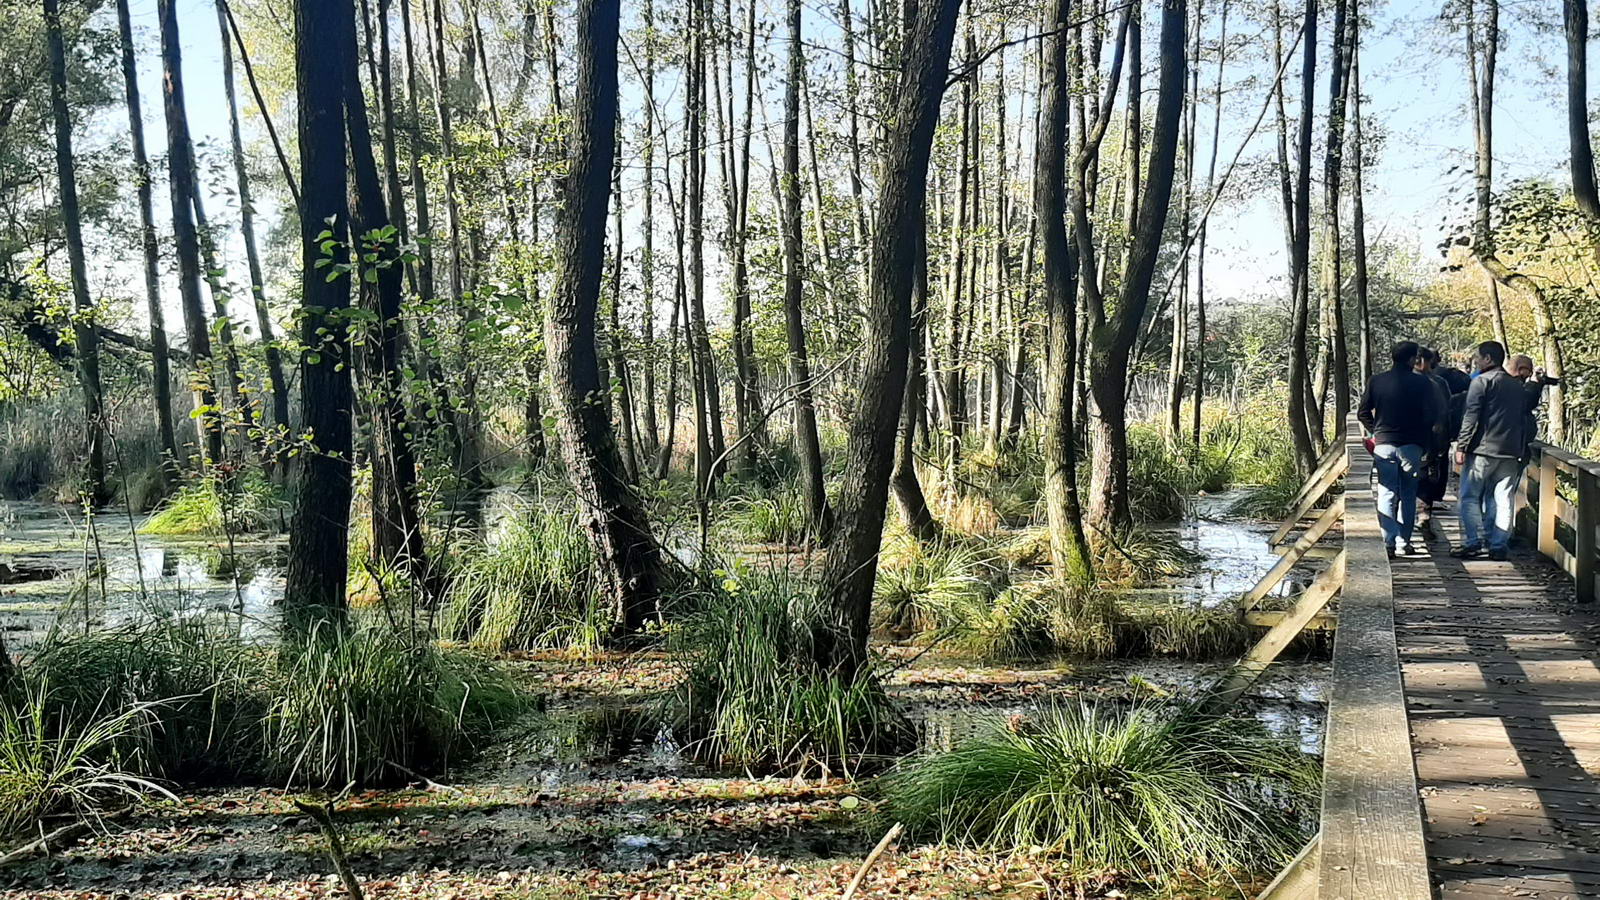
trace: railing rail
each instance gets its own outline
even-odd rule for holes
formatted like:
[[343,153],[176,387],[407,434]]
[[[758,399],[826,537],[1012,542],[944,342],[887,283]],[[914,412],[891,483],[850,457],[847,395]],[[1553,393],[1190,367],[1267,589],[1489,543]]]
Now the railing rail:
[[1522,486],[1530,515],[1522,517],[1519,524],[1524,535],[1547,557],[1574,579],[1577,601],[1592,603],[1600,596],[1600,587],[1597,583],[1597,530],[1600,526],[1600,464],[1541,441],[1534,441],[1531,446],[1530,459],[1524,473]]
[[1260,599],[1300,558],[1309,558],[1316,544],[1341,524],[1343,548],[1291,610],[1224,681],[1219,695],[1231,699],[1275,656],[1284,638],[1303,627],[1337,593],[1338,604],[1332,680],[1324,744],[1324,778],[1320,831],[1262,894],[1263,900],[1369,900],[1429,900],[1432,896],[1415,766],[1396,639],[1392,579],[1371,484],[1372,458],[1362,445],[1360,429],[1352,417],[1340,445],[1321,460],[1294,504],[1294,512],[1269,542],[1279,546],[1342,479],[1343,495],[1332,501],[1292,545],[1285,545],[1284,557],[1243,600],[1247,607]]

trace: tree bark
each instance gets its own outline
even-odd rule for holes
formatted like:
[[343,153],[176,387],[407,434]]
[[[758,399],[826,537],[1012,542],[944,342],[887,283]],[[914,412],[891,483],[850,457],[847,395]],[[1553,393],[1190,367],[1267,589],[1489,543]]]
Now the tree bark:
[[196,422],[203,466],[219,462],[223,456],[221,416],[216,393],[216,377],[208,324],[201,299],[201,274],[200,247],[191,200],[195,193],[193,152],[189,134],[183,85],[180,40],[174,0],[159,0],[164,109],[168,143],[168,171],[179,285],[197,409]]
[[[358,252],[357,275],[364,307],[376,315],[366,350],[360,356],[372,442],[372,551],[380,570],[405,572],[424,585],[431,583],[423,540],[417,493],[416,462],[411,445],[402,371],[402,336],[403,268],[399,227],[392,223],[373,150],[369,121],[354,52],[345,59],[344,108],[349,147],[351,193],[350,224]],[[349,17],[348,45],[357,47],[353,16]]]
[[165,485],[178,477],[180,464],[171,405],[171,381],[169,351],[161,296],[159,255],[153,213],[152,178],[145,145],[141,103],[138,89],[136,60],[128,0],[117,0],[121,59],[140,219],[140,238],[149,324],[152,388],[158,437],[162,453],[161,476]]
[[345,311],[350,307],[351,286],[347,274],[329,278],[328,272],[349,260],[345,105],[346,77],[355,65],[353,5],[297,0],[295,7],[295,56],[302,195],[301,222],[301,339],[306,348],[301,357],[301,426],[309,434],[309,445],[299,449],[284,601],[286,626],[302,630],[324,620],[342,622],[346,611],[347,537],[352,488],[351,471],[353,401],[349,367],[351,360]]
[[946,80],[959,0],[920,0],[907,38],[898,81],[888,113],[877,218],[873,228],[872,275],[864,323],[859,403],[852,420],[836,530],[824,564],[819,594],[830,613],[832,629],[814,643],[817,665],[851,678],[866,668],[870,610],[909,352],[912,289],[917,261],[915,242],[903,240],[925,216],[926,181],[931,144]]
[[1364,203],[1364,161],[1365,149],[1362,118],[1362,101],[1360,91],[1360,68],[1359,16],[1352,39],[1352,166],[1352,199],[1353,287],[1358,319],[1358,371],[1362,389],[1374,373],[1370,307],[1370,287]]
[[574,105],[569,135],[567,170],[561,181],[563,199],[555,239],[555,286],[546,323],[546,340],[557,429],[590,538],[606,575],[621,630],[631,633],[642,628],[656,609],[660,587],[661,554],[642,506],[622,475],[622,463],[604,406],[595,400],[606,387],[600,382],[595,337],[602,274],[611,165],[615,151],[618,104],[617,53],[620,9],[618,0],[579,0],[577,11],[577,66]]
[[[1301,74],[1302,96],[1294,165],[1290,166],[1287,150],[1287,128],[1283,111],[1282,79],[1278,88],[1279,152],[1280,185],[1283,196],[1290,269],[1291,313],[1288,401],[1291,434],[1300,472],[1306,475],[1314,466],[1319,454],[1316,433],[1312,426],[1307,337],[1309,321],[1309,224],[1311,119],[1314,102],[1316,56],[1317,1],[1308,0],[1304,20],[1302,70]],[[1277,27],[1275,44],[1281,58],[1281,27]],[[1280,23],[1275,2],[1275,22]]]
[[66,55],[57,0],[42,0],[47,37],[50,75],[50,89],[57,174],[64,234],[68,253],[72,296],[71,314],[75,343],[76,373],[83,396],[85,413],[85,465],[81,494],[94,508],[103,505],[111,498],[107,487],[104,441],[106,428],[100,379],[98,339],[94,322],[95,313],[89,291],[72,145],[72,122],[68,107]]
[[1334,420],[1336,429],[1342,426],[1348,415],[1351,402],[1349,375],[1348,346],[1344,327],[1342,235],[1340,212],[1342,200],[1343,151],[1350,62],[1351,58],[1350,45],[1354,17],[1350,16],[1350,0],[1335,0],[1334,30],[1330,63],[1327,134],[1324,153],[1324,259],[1323,282],[1324,307],[1328,312],[1325,321],[1331,330],[1325,341],[1331,347],[1330,382],[1334,398]]
[[1050,529],[1052,560],[1062,578],[1086,584],[1092,579],[1092,568],[1077,488],[1077,437],[1075,431],[1077,312],[1077,263],[1065,229],[1066,148],[1069,80],[1066,61],[1071,0],[1054,0],[1051,23],[1054,32],[1042,49],[1048,58],[1042,69],[1040,92],[1040,118],[1035,150],[1034,205],[1039,240],[1047,325],[1043,381],[1044,403],[1043,441],[1046,509]]
[[802,219],[799,159],[800,85],[804,70],[801,0],[787,0],[788,60],[784,99],[784,119],[781,186],[782,246],[784,265],[784,312],[789,376],[794,392],[793,439],[799,465],[798,489],[804,497],[813,537],[825,541],[831,526],[831,511],[826,497],[811,370],[803,315],[804,257],[801,240]]
[[216,0],[222,56],[223,88],[228,107],[231,145],[241,213],[241,226],[255,314],[263,348],[271,395],[272,425],[287,432],[290,425],[288,388],[283,368],[282,353],[277,341],[265,295],[264,277],[257,243],[252,195],[244,153],[233,73],[231,44],[226,0]]
[[[1114,320],[1099,316],[1094,331],[1091,387],[1098,414],[1095,421],[1096,455],[1091,482],[1090,522],[1101,531],[1117,531],[1131,524],[1128,503],[1127,461],[1127,386],[1129,358],[1145,313],[1171,199],[1178,142],[1185,91],[1187,10],[1185,0],[1164,0],[1159,45],[1159,91],[1138,226],[1121,283],[1118,308]],[[1107,115],[1101,115],[1102,128]]]

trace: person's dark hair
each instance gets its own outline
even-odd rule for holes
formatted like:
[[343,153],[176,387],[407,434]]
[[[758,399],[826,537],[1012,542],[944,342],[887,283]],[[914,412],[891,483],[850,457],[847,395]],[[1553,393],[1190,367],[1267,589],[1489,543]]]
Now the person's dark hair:
[[1503,345],[1497,341],[1491,340],[1480,343],[1477,348],[1478,354],[1488,358],[1497,366],[1503,366],[1506,358],[1506,351]]
[[1418,356],[1431,368],[1437,367],[1440,361],[1440,355],[1435,349],[1428,347],[1420,347],[1418,351]]
[[1394,365],[1398,368],[1409,368],[1420,352],[1420,347],[1415,341],[1403,341],[1394,345],[1391,355]]

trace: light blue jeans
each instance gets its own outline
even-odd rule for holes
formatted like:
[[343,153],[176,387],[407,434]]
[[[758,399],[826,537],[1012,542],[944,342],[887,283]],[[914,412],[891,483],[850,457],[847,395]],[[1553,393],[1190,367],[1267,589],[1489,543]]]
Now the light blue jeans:
[[1459,493],[1461,526],[1466,546],[1486,547],[1491,550],[1505,550],[1509,541],[1515,507],[1516,492],[1522,465],[1517,459],[1472,454],[1462,472]]
[[1391,547],[1400,542],[1409,542],[1412,537],[1416,512],[1416,498],[1425,450],[1421,445],[1377,444],[1374,449],[1374,465],[1378,479],[1377,504],[1380,522],[1386,544]]

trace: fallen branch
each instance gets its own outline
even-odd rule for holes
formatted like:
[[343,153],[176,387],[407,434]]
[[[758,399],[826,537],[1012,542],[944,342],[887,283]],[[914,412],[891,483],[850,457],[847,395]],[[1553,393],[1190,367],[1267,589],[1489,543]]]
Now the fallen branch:
[[332,820],[331,809],[329,805],[316,804],[296,799],[292,802],[297,808],[317,821],[328,841],[330,857],[339,876],[352,900],[364,900],[364,895],[359,882],[350,866],[340,838]]
[[37,855],[48,854],[75,841],[90,830],[90,821],[80,820],[75,822],[62,826],[0,856],[0,868],[30,859]]
[[887,848],[903,832],[903,824],[895,823],[888,831],[868,855],[842,896],[841,900],[851,900],[870,869]]

